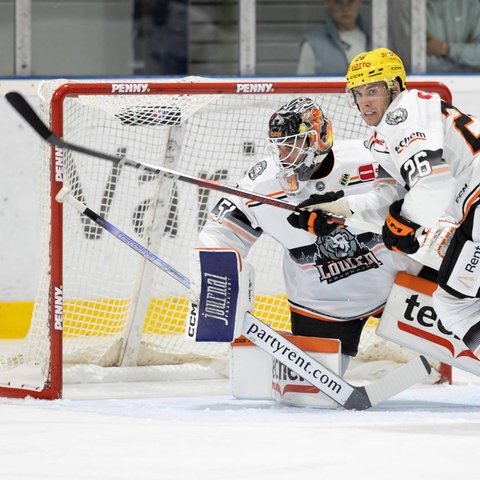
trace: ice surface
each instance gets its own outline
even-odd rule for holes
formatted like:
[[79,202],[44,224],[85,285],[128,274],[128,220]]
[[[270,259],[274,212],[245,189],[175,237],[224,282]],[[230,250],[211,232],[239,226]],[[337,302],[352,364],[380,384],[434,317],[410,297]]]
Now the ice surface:
[[480,434],[480,378],[455,371],[453,386],[418,385],[371,409],[360,412],[289,407],[266,401],[245,401],[232,398],[227,380],[216,380],[75,384],[65,385],[64,399],[56,401],[0,398],[0,479],[129,479],[221,480],[260,479],[285,480],[314,478],[323,479],[449,479],[478,475],[477,451]]

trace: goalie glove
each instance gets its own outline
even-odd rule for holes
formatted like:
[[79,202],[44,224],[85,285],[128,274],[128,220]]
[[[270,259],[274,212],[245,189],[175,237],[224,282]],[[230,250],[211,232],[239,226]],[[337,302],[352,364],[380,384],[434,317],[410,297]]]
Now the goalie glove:
[[294,227],[305,230],[312,234],[319,236],[327,236],[339,226],[327,220],[327,212],[337,215],[346,216],[350,216],[352,213],[349,207],[343,191],[329,192],[323,195],[315,194],[311,195],[308,199],[300,203],[296,208],[301,211],[292,213],[286,220]]
[[423,227],[416,223],[401,216],[400,212],[403,203],[403,199],[395,202],[390,205],[389,212],[382,229],[382,238],[385,245],[388,249],[401,253],[410,254],[414,254],[419,248],[419,243],[418,238],[423,232]]
[[290,214],[292,215],[286,218],[290,225],[296,228],[305,230],[314,235],[319,236],[327,236],[335,230],[338,226],[338,225],[327,220],[326,214],[320,210],[311,212],[307,211]]
[[324,194],[313,194],[306,200],[300,203],[297,207],[298,210],[312,211],[321,210],[328,213],[345,217],[350,217],[352,214],[347,198],[344,197],[344,191],[337,191],[335,192],[328,192]]
[[190,265],[191,275],[191,288],[190,311],[185,334],[190,338],[198,342],[208,341],[213,342],[230,342],[241,335],[245,312],[253,310],[254,297],[253,290],[253,270],[250,264],[242,259],[239,253],[233,249],[195,249],[192,253]]

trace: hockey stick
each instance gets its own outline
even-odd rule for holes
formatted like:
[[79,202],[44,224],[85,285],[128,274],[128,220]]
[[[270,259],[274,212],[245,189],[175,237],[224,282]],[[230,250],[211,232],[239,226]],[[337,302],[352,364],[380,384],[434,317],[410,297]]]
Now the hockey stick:
[[64,187],[57,193],[56,200],[60,203],[68,203],[81,213],[88,217],[101,227],[107,231],[151,262],[156,266],[168,274],[187,288],[190,288],[190,282],[188,278],[172,267],[119,229],[72,196],[68,188]]
[[[50,130],[40,118],[23,96],[17,92],[9,92],[4,96],[12,106],[46,142],[51,145],[114,162],[128,165],[138,169],[142,169],[156,174],[161,173],[173,176],[184,182],[244,198],[292,211],[297,211],[296,205],[278,199],[248,191],[232,186],[225,185],[213,180],[204,179],[163,167],[127,158],[109,154],[64,141]],[[326,213],[327,221],[374,233],[381,234],[381,227],[367,222]]]
[[[340,405],[349,410],[364,410],[376,405],[381,402],[419,382],[432,371],[426,359],[420,355],[408,363],[389,373],[380,379],[363,387],[356,387],[347,382],[340,376],[318,362],[305,352],[294,345],[270,327],[251,314],[247,312],[244,319],[243,330],[242,334],[260,348],[316,387],[323,393]],[[190,287],[189,279],[86,206],[71,195],[68,189],[63,187],[56,197],[56,201],[68,203],[81,213],[88,217],[110,233],[186,287]]]

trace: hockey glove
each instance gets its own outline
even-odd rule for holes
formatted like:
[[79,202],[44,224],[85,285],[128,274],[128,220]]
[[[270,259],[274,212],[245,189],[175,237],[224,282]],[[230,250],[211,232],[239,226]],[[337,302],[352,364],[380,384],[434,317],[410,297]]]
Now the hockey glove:
[[317,236],[327,236],[338,226],[328,221],[323,208],[330,213],[335,213],[328,210],[329,205],[333,205],[344,196],[344,191],[338,191],[336,192],[328,192],[325,194],[313,194],[306,200],[300,203],[297,207],[300,211],[292,213],[287,219],[290,224],[296,228],[303,229]]
[[419,243],[417,237],[422,234],[423,229],[420,225],[401,216],[400,211],[404,200],[398,200],[390,205],[389,212],[382,229],[382,238],[385,245],[388,249],[401,253],[412,254],[416,252],[419,248]]
[[293,227],[305,230],[312,234],[319,236],[328,236],[338,225],[327,220],[326,214],[320,210],[312,212],[308,211],[294,212],[286,219]]
[[324,194],[313,194],[306,200],[300,203],[297,207],[300,210],[315,211],[320,210],[337,215],[346,216],[351,216],[351,211],[348,204],[348,200],[344,196],[344,191],[337,191],[335,192],[328,192]]

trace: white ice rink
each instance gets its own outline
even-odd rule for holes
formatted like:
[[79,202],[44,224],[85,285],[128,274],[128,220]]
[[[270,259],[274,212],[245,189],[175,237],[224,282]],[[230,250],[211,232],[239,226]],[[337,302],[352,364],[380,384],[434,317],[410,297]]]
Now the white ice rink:
[[418,385],[372,409],[360,412],[337,410],[306,409],[279,405],[266,401],[242,401],[232,398],[227,380],[217,380],[100,384],[66,384],[63,399],[56,401],[0,398],[0,479],[56,479],[69,480],[92,479],[252,480],[263,479],[275,480],[326,479],[451,480],[455,478],[478,478],[480,467],[478,458],[480,431],[480,378],[454,371],[454,385],[434,386]]

